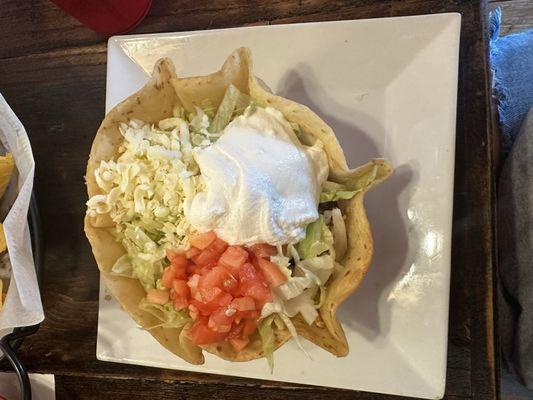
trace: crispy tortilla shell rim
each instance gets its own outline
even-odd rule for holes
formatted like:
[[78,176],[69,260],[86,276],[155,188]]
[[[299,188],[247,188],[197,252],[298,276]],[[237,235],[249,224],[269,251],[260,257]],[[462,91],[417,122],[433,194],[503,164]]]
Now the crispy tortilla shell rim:
[[[342,263],[344,271],[329,280],[325,300],[319,311],[319,319],[310,326],[300,317],[291,318],[298,332],[305,338],[337,356],[345,356],[348,352],[348,344],[342,327],[336,317],[336,312],[340,304],[356,290],[368,270],[373,255],[373,241],[363,202],[366,191],[389,176],[393,172],[386,160],[376,159],[356,169],[349,169],[343,152],[331,128],[313,112],[303,105],[270,93],[253,75],[250,51],[245,48],[239,48],[228,57],[220,71],[206,76],[183,78],[177,77],[172,62],[168,59],[161,59],[156,64],[150,81],[140,90],[119,104],[106,115],[94,139],[87,167],[86,180],[89,197],[101,193],[94,177],[94,172],[102,160],[115,159],[122,139],[119,129],[120,123],[133,119],[154,123],[171,116],[173,107],[177,104],[191,110],[206,103],[206,98],[213,106],[219,106],[228,85],[233,84],[240,90],[263,104],[277,108],[291,122],[297,123],[303,131],[323,142],[330,168],[330,179],[342,183],[350,183],[377,166],[377,175],[375,181],[363,191],[341,204],[345,215],[348,238],[348,249]],[[147,328],[156,326],[159,322],[156,318],[138,307],[140,300],[145,297],[145,291],[139,282],[135,279],[112,275],[111,269],[115,262],[126,251],[112,236],[113,223],[108,215],[96,217],[85,216],[85,232],[92,247],[93,253],[107,287],[120,304],[140,326]],[[170,351],[193,364],[203,364],[202,348],[224,359],[234,361],[247,361],[264,356],[258,333],[252,334],[250,343],[238,353],[226,342],[199,347],[191,344],[183,329],[158,327],[149,330],[153,337]],[[287,329],[275,330],[275,343],[277,349],[292,337]]]

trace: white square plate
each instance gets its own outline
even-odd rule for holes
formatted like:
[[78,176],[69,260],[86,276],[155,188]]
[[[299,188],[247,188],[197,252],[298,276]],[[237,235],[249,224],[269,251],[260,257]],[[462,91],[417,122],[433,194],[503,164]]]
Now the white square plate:
[[109,40],[106,111],[146,83],[156,59],[169,56],[175,63],[178,75],[201,75],[217,70],[229,54],[238,47],[247,46],[252,50],[256,74],[276,93],[307,105],[333,127],[352,167],[375,157],[386,157],[396,169],[394,176],[374,190],[365,201],[375,238],[375,256],[370,271],[360,288],[340,309],[339,315],[347,334],[351,352],[344,358],[337,358],[308,342],[303,343],[310,359],[291,341],[275,353],[275,368],[272,376],[264,359],[243,363],[230,363],[207,354],[205,365],[193,366],[170,353],[136,325],[107,294],[103,284],[100,296],[97,357],[101,360],[334,387],[428,398],[442,398],[445,386],[448,316],[458,56],[460,24],[460,14],[438,14],[425,16],[254,27],[192,32],[114,37]]

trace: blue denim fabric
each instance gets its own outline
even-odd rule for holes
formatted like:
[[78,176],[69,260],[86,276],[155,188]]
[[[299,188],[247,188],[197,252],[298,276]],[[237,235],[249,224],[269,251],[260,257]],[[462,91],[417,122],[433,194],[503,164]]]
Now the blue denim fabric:
[[498,107],[502,136],[503,151],[504,155],[508,153],[519,131],[525,116],[533,104],[533,29],[500,37],[501,9],[499,8],[490,13],[490,58],[493,75],[493,85],[495,92],[499,99]]

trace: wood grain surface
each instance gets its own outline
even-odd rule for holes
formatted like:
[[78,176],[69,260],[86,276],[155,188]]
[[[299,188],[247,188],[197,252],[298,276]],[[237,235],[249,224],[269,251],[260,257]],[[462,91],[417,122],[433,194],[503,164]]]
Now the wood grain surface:
[[491,10],[497,7],[501,7],[502,13],[502,22],[500,28],[500,34],[505,35],[515,33],[533,27],[533,0],[512,0],[494,1],[490,0],[490,7]]
[[[35,186],[42,217],[45,244],[43,294],[46,319],[38,333],[27,339],[19,353],[31,371],[57,374],[57,399],[129,399],[133,397],[151,399],[242,399],[262,397],[269,399],[349,399],[391,399],[397,397],[272,382],[116,364],[97,361],[95,355],[98,302],[98,272],[82,229],[86,197],[83,176],[92,139],[104,114],[106,63],[106,39],[97,35],[45,0],[2,0],[0,15],[0,91],[25,125],[31,140],[37,165]],[[131,33],[194,30],[248,25],[381,17],[459,11],[462,15],[456,161],[448,363],[446,399],[494,399],[498,392],[496,356],[494,350],[493,289],[493,213],[492,138],[489,113],[489,84],[486,55],[486,10],[484,2],[467,0],[391,0],[319,1],[315,0],[241,1],[173,1],[155,0],[147,19]]]

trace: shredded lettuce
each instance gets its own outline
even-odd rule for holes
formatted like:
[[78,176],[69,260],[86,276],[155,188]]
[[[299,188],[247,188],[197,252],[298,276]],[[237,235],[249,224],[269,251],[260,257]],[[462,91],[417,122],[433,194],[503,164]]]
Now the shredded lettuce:
[[124,140],[118,149],[119,155],[116,160],[102,161],[95,171],[95,180],[102,192],[87,201],[88,215],[108,214],[115,224],[114,235],[126,250],[126,255],[120,258],[112,268],[113,273],[138,279],[146,290],[154,288],[162,273],[166,247],[183,248],[192,229],[184,217],[185,207],[195,194],[202,189],[203,182],[194,158],[196,148],[208,146],[213,140],[207,129],[210,119],[201,108],[197,108],[195,114],[185,117],[185,111],[180,107],[174,107],[172,116],[162,120],[154,126],[138,120],[130,120],[128,124],[122,123],[119,128]]
[[278,286],[274,289],[283,299],[288,300],[294,298],[303,293],[304,290],[312,285],[313,283],[309,277],[305,276],[301,277],[292,277],[288,278],[285,282]]
[[320,203],[342,200],[347,200],[351,198],[356,194],[362,190],[362,188],[358,188],[352,189],[345,185],[330,181],[326,181],[322,188],[322,192],[320,195]]
[[351,191],[347,190],[339,190],[323,191],[320,195],[320,203],[335,201],[342,200],[346,200],[350,199],[356,195],[356,194],[362,190],[363,189],[358,189],[360,190],[355,190]]
[[264,356],[267,360],[271,373],[273,372],[274,364],[275,337],[274,333],[274,329],[273,325],[276,315],[270,315],[270,316],[261,321],[258,326],[258,331],[261,338]]
[[306,231],[306,237],[297,244],[297,250],[302,259],[306,259],[316,257],[328,250],[333,246],[333,237],[331,232],[324,221],[324,218],[321,214],[317,220],[307,226]]
[[273,371],[274,363],[274,359],[273,355],[275,348],[275,329],[280,330],[284,328],[285,324],[279,314],[272,314],[264,319],[260,321],[258,327],[258,331],[262,341],[262,345],[264,356],[267,360],[271,374]]
[[363,175],[353,182],[348,185],[338,183],[330,181],[326,181],[323,186],[323,190],[320,196],[320,203],[342,200],[346,200],[350,199],[370,185],[375,180],[377,175],[378,167],[374,166],[371,170]]
[[290,257],[285,256],[283,253],[281,245],[279,245],[278,248],[278,254],[270,257],[270,261],[276,264],[278,267],[284,274],[287,278],[291,278],[292,272],[289,267],[290,265]]
[[[282,252],[278,247],[278,254],[271,257],[271,261],[277,264],[287,277],[286,281],[274,289],[274,300],[263,307],[261,317],[265,318],[273,314],[278,314],[290,322],[290,317],[300,314],[310,326],[318,316],[317,310],[323,303],[325,296],[325,285],[334,271],[335,265],[335,250],[333,246],[333,236],[326,224],[324,216],[320,215],[318,219],[307,227],[306,238],[297,244],[296,248],[291,245],[287,246],[287,257]],[[294,272],[289,267],[291,258],[294,265]],[[296,332],[293,326],[291,333],[295,336]]]
[[178,104],[174,106],[172,111],[173,117],[177,117],[183,119],[185,119],[186,113],[185,109],[180,105]]
[[214,118],[217,109],[212,102],[210,98],[204,98],[200,103],[200,108],[207,114],[210,119]]
[[139,308],[151,314],[161,321],[161,323],[150,328],[160,327],[171,328],[181,328],[191,321],[191,320],[186,309],[177,310],[173,308],[172,302],[162,305],[148,302],[146,299],[142,299],[139,304]]
[[300,261],[300,256],[296,247],[292,244],[288,244],[287,247],[288,253],[293,260],[295,264],[298,264]]
[[[125,224],[125,228],[116,235],[127,250],[127,255],[120,257],[112,268],[112,272],[118,274],[125,276],[129,275],[134,278],[137,278],[146,290],[155,287],[157,278],[161,276],[163,268],[163,260],[165,256],[164,249],[159,247],[148,235],[144,230],[139,227],[132,224]],[[127,267],[127,262],[131,263],[131,268]]]
[[197,113],[189,115],[189,124],[192,130],[199,133],[208,134],[208,129],[210,124],[210,120],[208,116],[203,109],[199,107],[195,107]]
[[127,254],[125,254],[119,258],[115,263],[112,268],[111,272],[116,275],[126,277],[133,278],[133,271],[131,257]]
[[138,279],[145,289],[146,290],[153,288],[158,288],[158,281],[156,277],[161,275],[163,267],[162,263],[158,260],[154,261],[147,261],[131,253],[132,254],[125,254],[116,261],[111,270],[114,275]]
[[[275,345],[274,328],[273,330],[272,323],[274,322],[277,329],[282,329],[286,327],[298,346],[304,353],[308,355],[304,348],[302,346],[295,327],[283,307],[279,299],[274,299],[273,303],[267,303],[263,308],[261,314],[261,320],[258,326],[258,331],[262,340],[263,351],[272,372],[273,368],[273,353]],[[297,315],[295,313],[291,316]]]
[[304,260],[297,265],[297,268],[305,272],[309,272],[313,274],[319,281],[319,285],[324,285],[328,280],[332,273],[334,269],[334,264],[333,260],[331,256],[327,254],[324,255]]
[[[286,281],[274,289],[274,300],[263,307],[261,317],[265,318],[273,314],[278,314],[288,317],[292,317],[299,313],[310,326],[318,316],[317,310],[323,303],[325,292],[325,285],[334,271],[334,251],[327,233],[325,233],[327,245],[323,247],[328,253],[301,260],[298,251],[290,244],[287,249],[288,256],[284,256],[280,248],[277,255],[271,257],[271,261],[277,264],[287,277]],[[294,273],[289,267],[291,257],[294,263]],[[320,223],[325,226],[324,221],[318,222],[317,227]]]
[[250,97],[247,95],[241,92],[231,83],[226,90],[223,99],[209,128],[209,132],[213,133],[222,131],[227,126],[234,116],[236,114],[241,114],[250,103]]
[[310,325],[315,321],[318,316],[318,312],[316,310],[315,304],[313,300],[306,292],[302,292],[301,294],[289,300],[284,303],[284,310],[286,315],[291,317],[299,313],[300,313],[306,322]]
[[346,225],[343,217],[341,212],[339,208],[335,208],[331,210],[333,227],[332,225],[333,232],[335,253],[336,259],[341,260],[344,256],[347,250],[347,238]]

